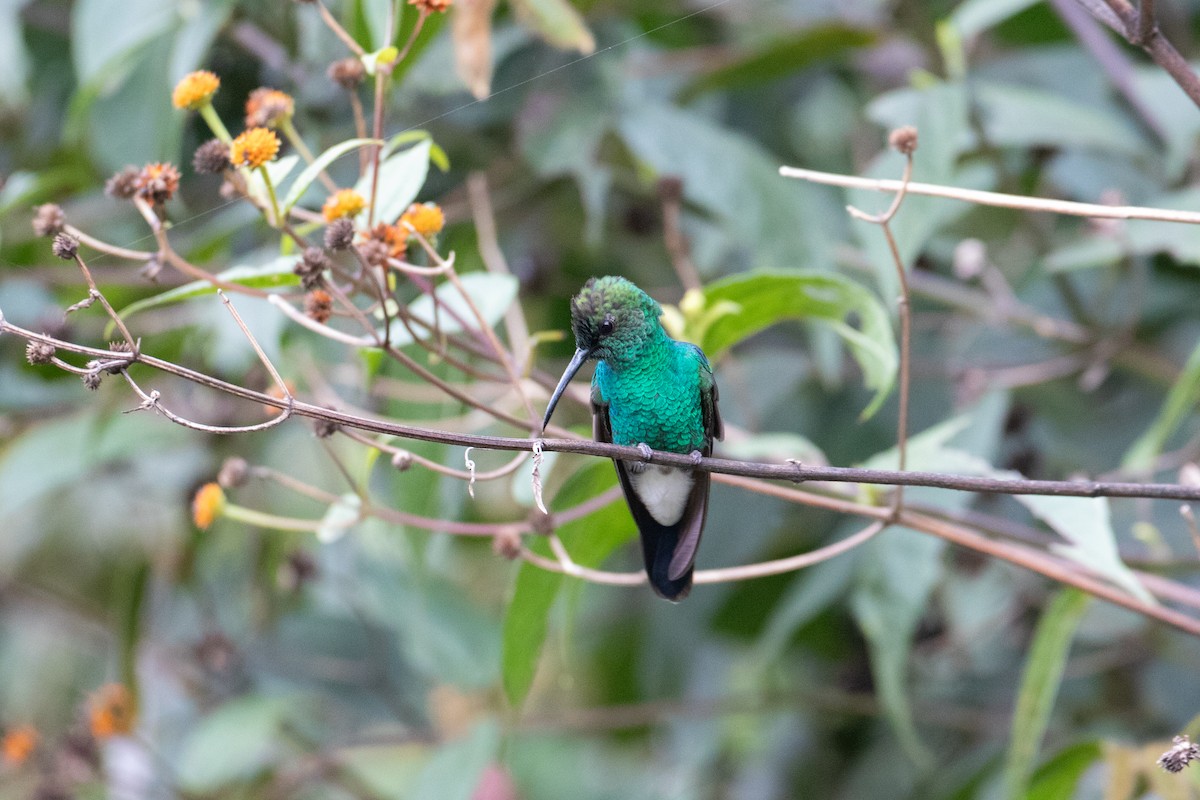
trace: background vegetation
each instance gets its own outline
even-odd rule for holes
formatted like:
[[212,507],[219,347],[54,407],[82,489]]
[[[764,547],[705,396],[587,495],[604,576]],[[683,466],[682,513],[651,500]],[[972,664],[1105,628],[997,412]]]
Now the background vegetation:
[[[592,585],[498,556],[491,537],[453,536],[360,513],[364,503],[500,534],[535,517],[528,468],[473,486],[340,436],[320,438],[298,417],[263,432],[223,437],[175,426],[149,411],[116,375],[88,393],[76,375],[25,363],[25,340],[0,338],[0,797],[727,798],[1190,797],[1200,785],[1189,772],[1170,776],[1153,762],[1200,711],[1200,639],[1002,561],[902,527],[814,568],[769,578],[700,586],[679,606],[658,601],[647,589]],[[589,275],[624,274],[672,306],[698,275],[708,305],[680,304],[679,323],[713,355],[730,436],[721,454],[754,460],[884,466],[895,462],[895,271],[879,226],[852,220],[844,204],[882,211],[890,197],[784,180],[779,165],[898,178],[904,160],[885,146],[889,128],[919,128],[913,180],[1073,200],[1193,209],[1200,112],[1163,71],[1068,0],[660,2],[513,0],[494,10],[476,0],[430,15],[390,83],[384,133],[421,155],[399,181],[446,212],[438,240],[509,345],[518,307],[536,342],[528,388],[539,411],[567,354],[568,299]],[[911,469],[1196,483],[1200,234],[1182,224],[1089,221],[910,196],[893,223],[914,290]],[[350,54],[311,3],[0,0],[0,308],[8,322],[98,348],[114,337],[99,306],[62,316],[87,293],[80,274],[29,227],[35,204],[60,202],[69,223],[110,243],[150,252],[155,242],[134,205],[104,194],[105,179],[128,164],[178,163],[183,185],[165,210],[175,251],[214,274],[235,268],[294,296],[296,247],[191,165],[193,149],[212,136],[200,116],[171,107],[171,87],[195,68],[221,75],[215,110],[236,133],[249,91],[271,85],[295,96],[295,125],[315,153],[357,135],[350,100],[325,69]],[[1008,498],[909,489],[909,501],[971,523],[992,538],[1059,555],[1116,583],[1132,568],[1174,579],[1186,604],[1197,578],[1197,549],[1176,501],[1081,501],[1051,508]],[[449,397],[394,359],[320,338],[257,297],[231,295],[250,331],[302,399],[449,430],[528,436]],[[190,279],[167,264],[159,274],[84,246],[81,254],[116,308],[158,297],[127,317],[145,352],[259,391],[273,383],[245,336],[212,292],[161,298]],[[699,567],[734,566],[801,553],[847,537],[862,520],[717,484]],[[581,564],[636,570],[632,522],[619,502],[558,529]],[[138,379],[175,411],[210,424],[260,424],[273,411],[139,367]],[[227,494],[236,507],[309,523],[305,532],[223,518],[202,532],[193,523],[190,500],[234,456],[258,471]],[[548,456],[541,469],[551,509],[567,509],[612,487],[612,466],[584,456]],[[463,376],[429,338],[400,349],[483,404],[523,416],[515,397]],[[387,0],[346,0],[328,8],[368,53],[386,46]],[[1186,56],[1194,53],[1200,5],[1159,0],[1160,26]],[[421,458],[461,471],[463,447],[387,440]],[[479,197],[491,199],[498,243],[513,277],[484,270],[489,240]],[[337,186],[353,186],[359,165],[353,153],[328,167]],[[430,308],[417,281],[399,282],[399,302]],[[555,419],[586,434],[585,407],[575,403]],[[509,462],[510,454],[471,451],[481,473]],[[407,42],[419,11],[403,4],[396,44]],[[703,315],[732,297],[745,318]],[[326,190],[316,182],[299,206],[319,210]],[[313,497],[289,489],[279,474],[326,492]],[[862,489],[848,498],[882,503],[882,489]],[[811,306],[775,302],[792,290]],[[356,92],[371,112],[371,81]]]

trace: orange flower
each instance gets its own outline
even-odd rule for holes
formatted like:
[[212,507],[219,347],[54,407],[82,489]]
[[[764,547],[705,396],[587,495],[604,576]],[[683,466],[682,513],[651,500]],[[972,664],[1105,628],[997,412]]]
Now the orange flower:
[[0,757],[4,762],[14,766],[24,763],[33,753],[36,749],[39,741],[39,736],[35,728],[29,724],[12,728],[0,741]]
[[136,711],[132,694],[127,687],[121,684],[109,684],[100,688],[89,698],[88,705],[89,728],[93,736],[100,740],[128,734],[132,732],[136,719]]
[[179,81],[173,91],[172,102],[175,107],[182,109],[197,110],[210,102],[220,85],[220,80],[217,75],[209,71],[201,70],[189,74]]
[[286,119],[291,117],[294,112],[294,99],[288,94],[279,90],[265,87],[261,87],[251,92],[245,104],[246,128],[265,127],[277,127]]
[[387,256],[391,258],[403,259],[407,249],[408,232],[399,228],[398,226],[379,223],[367,235],[368,242],[379,242],[387,247]]
[[442,230],[444,226],[444,214],[440,206],[434,203],[427,203],[423,204],[413,203],[402,215],[398,221],[397,226],[407,233],[406,223],[412,226],[414,231],[424,237],[429,238]]
[[177,168],[168,163],[154,163],[144,166],[137,174],[133,182],[135,194],[155,204],[161,204],[172,198],[179,186],[180,174]]
[[223,513],[226,500],[223,490],[217,483],[211,482],[201,487],[195,494],[192,504],[192,515],[194,524],[201,530],[206,530]]
[[277,135],[272,131],[263,127],[255,127],[244,132],[233,140],[230,152],[230,159],[235,166],[242,166],[255,169],[274,159],[278,153],[281,143]]
[[352,189],[340,189],[327,199],[322,208],[323,217],[328,222],[332,222],[337,219],[355,216],[365,208],[367,202],[359,193]]
[[425,14],[436,12],[446,12],[452,4],[453,0],[408,0],[408,4],[416,7]]

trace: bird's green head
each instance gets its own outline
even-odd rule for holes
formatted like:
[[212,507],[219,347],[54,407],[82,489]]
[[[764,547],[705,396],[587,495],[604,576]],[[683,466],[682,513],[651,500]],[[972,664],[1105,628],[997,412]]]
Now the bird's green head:
[[577,349],[550,398],[543,422],[544,430],[559,399],[570,381],[585,362],[592,358],[615,362],[636,358],[645,343],[663,332],[657,318],[662,314],[661,306],[633,283],[621,277],[590,278],[571,303],[572,329],[576,339]]
[[588,352],[590,357],[608,360],[619,360],[637,352],[660,328],[658,317],[663,313],[660,305],[633,283],[623,277],[607,276],[589,279],[571,303],[572,327],[578,349]]

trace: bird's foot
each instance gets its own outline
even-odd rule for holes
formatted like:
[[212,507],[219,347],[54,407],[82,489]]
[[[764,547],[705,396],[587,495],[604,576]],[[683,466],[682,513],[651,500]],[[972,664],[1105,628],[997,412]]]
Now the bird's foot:
[[648,463],[653,454],[653,450],[645,443],[639,443],[635,446],[643,458],[643,462],[628,462],[628,467],[631,473],[636,474],[641,474],[645,470]]
[[689,457],[691,461],[693,467],[698,466],[701,462],[703,458],[703,453],[698,450],[694,450],[690,452]]

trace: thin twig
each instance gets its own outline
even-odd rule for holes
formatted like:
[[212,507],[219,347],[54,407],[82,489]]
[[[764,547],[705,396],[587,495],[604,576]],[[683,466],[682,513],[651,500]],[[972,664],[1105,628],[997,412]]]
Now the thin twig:
[[[896,300],[900,325],[900,349],[897,435],[897,460],[899,472],[905,471],[907,463],[907,454],[911,361],[911,315],[910,292],[906,268],[901,257],[890,223],[898,211],[908,191],[913,171],[913,150],[915,146],[915,130],[912,146],[903,148],[905,164],[900,187],[887,210],[879,215],[870,215],[851,205],[846,206],[849,214],[861,220],[879,225],[883,231],[896,271],[900,288],[900,295]],[[892,500],[892,514],[898,514],[903,507],[903,486],[895,490]]]
[[[907,187],[908,193],[944,198],[982,205],[1093,218],[1122,219],[1133,219],[1200,224],[1200,212],[1133,206],[1116,206],[1023,196],[916,182],[910,182]],[[781,176],[822,184],[887,192],[899,192],[904,186],[903,182],[890,179],[874,179],[784,166],[779,169]]]
[[104,294],[100,291],[82,257],[76,251],[74,259],[81,270],[89,289],[89,296],[100,302],[109,316],[120,331],[131,352],[136,354],[140,346],[140,342],[134,339],[121,317],[111,305]]
[[279,373],[243,320],[232,303],[223,290],[218,289],[217,293],[222,302],[229,311],[238,326],[252,346],[260,361],[266,368],[285,399],[293,399],[292,393]]
[[[941,473],[808,465],[800,463],[776,464],[707,457],[694,461],[690,455],[651,450],[648,458],[638,448],[580,439],[531,439],[448,432],[337,410],[295,400],[293,414],[372,432],[425,441],[506,451],[532,451],[537,444],[547,452],[571,453],[633,462],[642,461],[663,466],[694,469],[721,475],[791,482],[824,482],[914,486],[996,494],[1089,497],[1128,497],[1200,501],[1200,486],[1176,484],[1116,482],[1087,480],[1069,481],[992,478]],[[43,342],[59,349],[122,364],[134,361],[230,395],[287,410],[287,400],[224,381],[189,368],[141,353],[131,360],[129,353],[84,346],[35,332],[10,323],[0,313],[0,333],[10,333],[27,340]],[[828,508],[856,513],[867,507],[830,498],[821,498]]]
[[366,53],[363,49],[337,21],[320,0],[316,0],[315,4],[318,8],[321,18],[326,25],[355,55],[361,58]]

